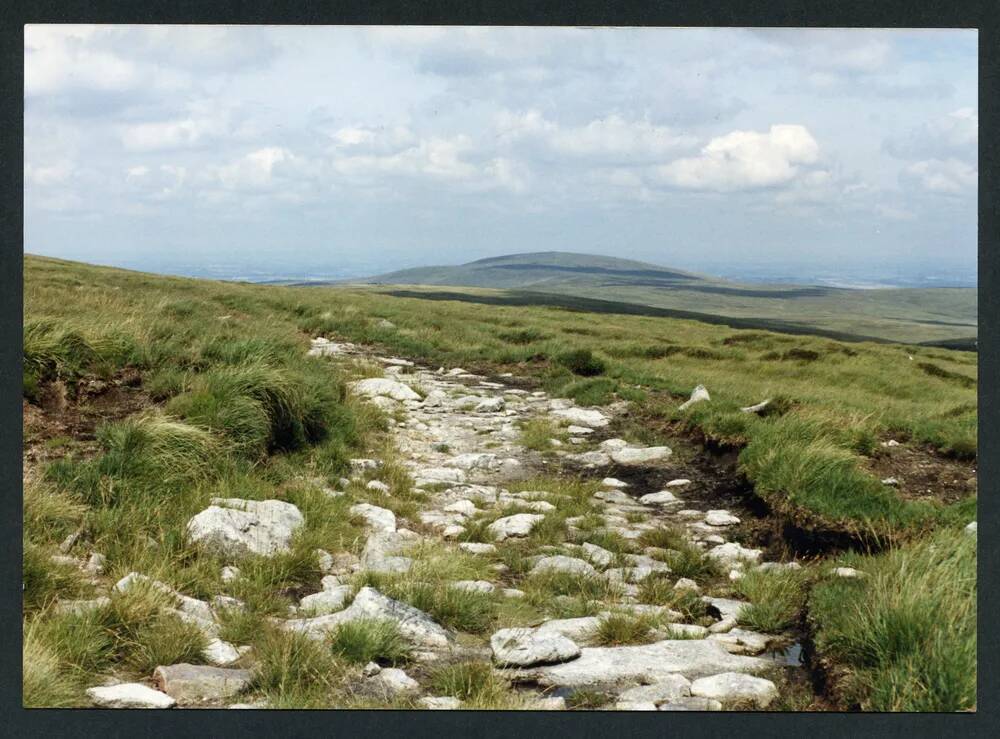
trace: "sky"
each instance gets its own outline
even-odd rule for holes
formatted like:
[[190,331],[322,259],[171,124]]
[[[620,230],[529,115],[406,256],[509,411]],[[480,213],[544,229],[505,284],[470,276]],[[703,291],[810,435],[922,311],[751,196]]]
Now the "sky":
[[25,252],[145,270],[230,277],[355,277],[426,264],[449,264],[519,252],[559,250],[612,255],[716,274],[753,273],[807,277],[824,271],[866,275],[942,270],[975,272],[978,163],[977,33],[963,30],[690,29],[32,25],[25,29],[24,200]]

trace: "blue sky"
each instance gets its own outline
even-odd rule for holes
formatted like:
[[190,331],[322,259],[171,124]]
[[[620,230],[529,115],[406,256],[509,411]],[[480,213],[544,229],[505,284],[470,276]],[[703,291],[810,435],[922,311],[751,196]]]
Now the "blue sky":
[[838,268],[876,272],[934,264],[975,269],[978,109],[975,31],[342,27],[28,26],[25,35],[25,251],[99,263],[179,273],[357,276],[424,264],[451,263],[522,251],[561,250],[608,254],[709,272],[762,263],[793,274]]

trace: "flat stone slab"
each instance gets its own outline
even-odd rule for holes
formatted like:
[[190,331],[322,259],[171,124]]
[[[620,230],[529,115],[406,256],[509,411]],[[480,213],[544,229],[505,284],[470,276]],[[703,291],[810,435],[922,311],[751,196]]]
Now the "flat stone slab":
[[495,541],[503,541],[509,538],[525,537],[530,533],[535,524],[545,518],[543,514],[534,514],[522,513],[498,519],[488,526],[487,530]]
[[182,663],[168,666],[159,666],[154,670],[153,679],[163,692],[183,704],[210,702],[217,702],[236,695],[243,691],[249,684],[252,678],[252,671],[245,669],[235,669]]
[[724,703],[749,701],[757,708],[765,708],[776,698],[778,694],[775,684],[769,680],[737,672],[725,672],[693,681],[691,685],[691,692],[692,696],[714,699]]
[[764,659],[730,654],[719,644],[706,640],[665,640],[653,644],[636,646],[582,648],[579,657],[571,662],[524,671],[521,675],[527,679],[534,679],[544,686],[582,687],[605,684],[649,683],[667,679],[669,675],[679,674],[691,679],[732,671],[762,673],[773,668],[773,662]]
[[551,414],[559,418],[568,420],[572,424],[593,429],[608,426],[609,420],[604,414],[597,410],[571,407],[569,408],[551,410]]
[[689,696],[690,692],[691,681],[681,675],[670,675],[655,683],[631,688],[621,693],[618,698],[619,702],[623,701],[632,702],[649,702],[657,704]]
[[557,632],[542,632],[527,628],[511,628],[500,630],[492,635],[490,642],[494,660],[499,666],[515,666],[526,667],[534,665],[564,662],[580,655],[580,648],[570,639]]
[[610,456],[615,463],[626,466],[640,466],[660,461],[667,458],[672,455],[672,451],[669,447],[663,446],[649,447],[638,448],[628,447],[610,452]]
[[86,690],[86,694],[96,706],[104,708],[147,708],[162,709],[174,707],[177,703],[175,699],[168,695],[140,683],[124,683],[119,685],[95,687]]
[[590,563],[584,560],[563,555],[557,555],[541,558],[532,568],[529,575],[535,575],[548,572],[563,572],[590,577],[597,577],[598,573]]

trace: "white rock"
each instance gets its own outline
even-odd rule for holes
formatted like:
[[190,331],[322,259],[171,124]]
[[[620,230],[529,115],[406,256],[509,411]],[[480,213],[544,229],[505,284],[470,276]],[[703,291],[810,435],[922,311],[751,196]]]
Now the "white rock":
[[714,547],[708,551],[707,555],[713,559],[725,565],[732,565],[738,562],[743,561],[754,563],[758,561],[762,554],[761,550],[745,548],[734,542],[725,543]]
[[397,524],[395,514],[390,510],[369,504],[364,503],[351,506],[349,510],[351,515],[363,518],[369,527],[378,532],[395,532]]
[[568,461],[589,468],[605,466],[611,464],[611,459],[609,455],[601,451],[589,451],[589,452],[566,454],[564,458]]
[[645,494],[639,498],[639,502],[645,505],[661,505],[665,506],[682,503],[676,496],[668,490],[664,490],[654,493]]
[[596,499],[611,503],[630,505],[634,503],[634,499],[626,493],[619,490],[609,490],[599,491],[592,496]]
[[668,675],[654,683],[631,688],[621,693],[618,698],[619,702],[648,702],[656,704],[689,696],[691,682],[681,674]]
[[87,562],[83,567],[84,572],[91,575],[99,575],[103,573],[106,565],[106,559],[105,555],[96,552],[92,552]]
[[533,576],[547,572],[565,572],[573,574],[593,577],[597,577],[597,572],[591,564],[581,559],[560,555],[556,555],[542,558],[535,563],[529,574]]
[[694,696],[680,698],[660,704],[658,710],[663,711],[720,711],[723,705],[717,700]]
[[723,703],[737,701],[750,701],[758,708],[764,709],[778,696],[776,686],[769,680],[737,672],[727,672],[702,678],[693,681],[690,688],[692,696],[698,696],[717,700]]
[[209,664],[217,666],[225,666],[231,664],[240,658],[241,654],[233,644],[216,638],[211,640],[201,654]]
[[221,581],[227,583],[237,580],[241,576],[241,572],[240,568],[233,566],[224,566],[221,571]]
[[374,662],[370,662],[365,665],[362,671],[363,677],[372,677],[380,673],[383,667]]
[[86,692],[88,696],[96,706],[106,708],[156,708],[161,709],[170,708],[176,705],[176,700],[162,692],[153,689],[140,683],[125,683],[116,685],[89,688]]
[[665,488],[677,487],[682,487],[691,484],[691,480],[682,478],[672,480],[666,483]]
[[881,480],[881,483],[888,486],[899,486],[899,480],[895,477],[888,477]]
[[543,686],[583,687],[598,684],[631,683],[666,679],[675,673],[693,679],[728,671],[764,672],[774,667],[772,661],[759,658],[730,654],[720,645],[709,640],[665,640],[647,645],[615,647],[584,647],[577,659],[563,664],[525,670],[524,677],[536,679]]
[[349,460],[349,464],[353,473],[357,474],[361,474],[368,471],[373,471],[377,469],[381,466],[381,462],[375,459],[363,458],[355,458]]
[[442,538],[446,540],[454,540],[461,536],[466,530],[462,525],[449,525],[444,528],[441,533]]
[[338,585],[338,586],[309,595],[302,598],[299,605],[300,611],[312,615],[322,615],[339,611],[344,608],[353,590],[350,585]]
[[473,554],[487,554],[496,552],[496,548],[495,545],[487,543],[467,542],[463,542],[458,545],[461,550]]
[[612,460],[618,464],[628,466],[639,466],[662,460],[667,458],[672,455],[672,451],[669,447],[663,446],[655,447],[633,448],[630,447],[618,450],[612,451],[610,455]]
[[210,507],[200,512],[187,522],[187,533],[191,541],[227,556],[238,557],[254,554],[268,556],[281,552],[289,551],[293,535],[304,523],[304,518],[297,507],[289,503],[275,500],[255,501],[212,498]]
[[420,400],[420,396],[413,389],[401,382],[384,378],[366,378],[352,384],[352,388],[357,394],[369,397],[387,397],[397,401]]
[[597,410],[593,409],[584,409],[575,407],[556,409],[551,411],[552,415],[568,420],[572,424],[593,429],[608,426],[609,420],[604,414]]
[[406,573],[412,564],[412,559],[401,555],[409,546],[417,541],[418,537],[411,534],[404,534],[400,529],[395,532],[376,532],[369,536],[362,554],[359,564],[361,569],[369,571],[387,573]]
[[570,425],[566,428],[566,432],[572,435],[588,435],[594,433],[594,429],[584,426]]
[[394,668],[382,668],[375,678],[388,692],[393,693],[415,692],[420,690],[420,684],[408,675],[402,669]]
[[496,588],[495,584],[482,580],[462,580],[450,583],[450,587],[471,592],[475,592],[488,594],[493,592]]
[[551,634],[559,634],[578,644],[585,644],[593,640],[600,625],[600,619],[595,616],[548,620],[536,628],[536,633],[540,635]]
[[465,481],[466,476],[464,471],[458,468],[446,467],[430,467],[418,469],[414,474],[417,487],[445,483],[461,483]]
[[462,703],[459,699],[449,696],[444,697],[425,697],[421,698],[416,702],[423,708],[433,710],[456,710],[460,708]]
[[153,680],[166,693],[182,704],[194,704],[208,701],[215,702],[234,696],[246,689],[252,680],[253,674],[250,670],[181,663],[170,665],[160,665],[153,671]]
[[833,569],[833,574],[838,577],[847,578],[860,578],[866,574],[854,568],[848,567],[838,567]]
[[504,410],[506,405],[503,397],[496,397],[483,400],[476,405],[474,409],[476,412],[493,413]]
[[558,633],[546,633],[540,634],[528,628],[501,629],[492,635],[490,642],[494,659],[498,665],[523,667],[560,662],[573,659],[580,654],[580,649],[574,642]]
[[721,527],[736,525],[740,523],[740,519],[725,510],[709,510],[704,520],[707,525]]
[[366,483],[366,489],[386,494],[389,494],[391,489],[386,483],[378,480],[372,480]]
[[719,612],[723,619],[730,618],[738,618],[742,613],[743,609],[749,605],[747,602],[734,599],[706,596],[702,596],[702,600],[714,609]]
[[726,633],[719,633],[713,634],[709,637],[723,645],[730,653],[745,654],[761,654],[775,639],[769,635],[737,628],[733,628]]
[[314,551],[320,571],[326,573],[332,572],[335,566],[335,562],[333,556],[328,552],[322,549],[315,549]]
[[542,710],[546,711],[553,710],[566,710],[566,700],[561,696],[540,697],[528,705],[530,710]]
[[615,478],[607,477],[602,480],[602,485],[607,488],[611,488],[622,489],[628,487],[628,483],[622,481]]
[[698,385],[693,391],[688,401],[685,402],[679,406],[679,410],[685,410],[695,403],[706,401],[710,401],[710,396],[706,388],[702,385]]
[[587,542],[582,545],[582,549],[590,560],[591,562],[600,567],[608,567],[613,562],[614,558],[613,553],[597,545]]
[[490,453],[468,453],[458,455],[448,460],[448,466],[465,470],[469,470],[478,469],[487,470],[496,465],[497,455]]
[[285,630],[301,632],[313,638],[322,639],[327,634],[335,630],[340,624],[356,620],[371,619],[384,619],[396,622],[403,637],[414,645],[427,648],[437,648],[446,647],[452,642],[446,631],[427,614],[413,607],[390,598],[370,587],[363,587],[349,607],[339,612],[314,618],[289,620],[284,623]]
[[694,580],[687,578],[679,578],[674,585],[674,589],[679,590],[690,590],[696,593],[700,591],[698,584]]
[[618,700],[614,705],[614,709],[622,711],[658,711],[657,707],[655,703],[648,701],[634,701]]
[[758,413],[768,407],[772,399],[767,399],[759,403],[745,407],[740,408],[741,412],[746,413]]
[[522,537],[528,536],[535,524],[544,519],[544,515],[538,514],[521,513],[501,518],[495,521],[486,528],[495,541],[503,541],[509,538]]
[[966,526],[964,530],[967,535],[977,535],[977,522],[973,521]]

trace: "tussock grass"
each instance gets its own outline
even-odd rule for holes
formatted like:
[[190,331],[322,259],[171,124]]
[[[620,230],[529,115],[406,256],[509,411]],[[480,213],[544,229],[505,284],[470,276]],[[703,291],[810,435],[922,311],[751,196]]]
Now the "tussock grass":
[[363,665],[373,661],[385,664],[396,664],[404,662],[408,657],[410,651],[395,622],[381,619],[360,619],[341,624],[330,636],[329,645],[333,653],[350,663]]
[[342,687],[346,671],[344,665],[336,659],[327,646],[302,634],[284,632],[274,629],[267,629],[256,643],[253,688],[264,696],[268,705],[277,708],[316,708],[331,707],[340,703],[336,699],[337,691]]
[[846,557],[843,564],[861,569],[868,576],[858,579],[827,577],[813,588],[809,601],[809,616],[814,628],[816,649],[820,657],[838,666],[834,674],[836,690],[846,704],[874,711],[962,711],[976,707],[976,591],[976,540],[960,531],[945,529],[925,540],[873,557]]
[[435,668],[428,677],[428,686],[433,694],[455,697],[463,702],[463,708],[486,710],[508,710],[526,707],[526,700],[514,692],[509,681],[504,678],[487,663],[479,662],[461,662]]
[[653,631],[659,624],[659,619],[645,614],[637,615],[622,613],[613,613],[600,619],[595,634],[595,641],[602,646],[616,646],[642,644],[654,641]]
[[82,705],[82,688],[72,674],[64,669],[58,657],[39,637],[37,631],[32,626],[39,623],[36,619],[31,625],[25,625],[22,650],[22,705],[27,708],[64,708]]
[[521,427],[519,441],[523,447],[537,451],[548,451],[552,449],[551,439],[555,438],[561,441],[565,441],[566,433],[560,430],[556,424],[544,417],[537,417],[524,422]]
[[805,603],[808,587],[808,575],[802,571],[781,569],[767,571],[751,570],[733,584],[733,588],[752,603],[741,611],[739,619],[742,624],[753,630],[769,633],[778,633],[797,624],[800,619]]

